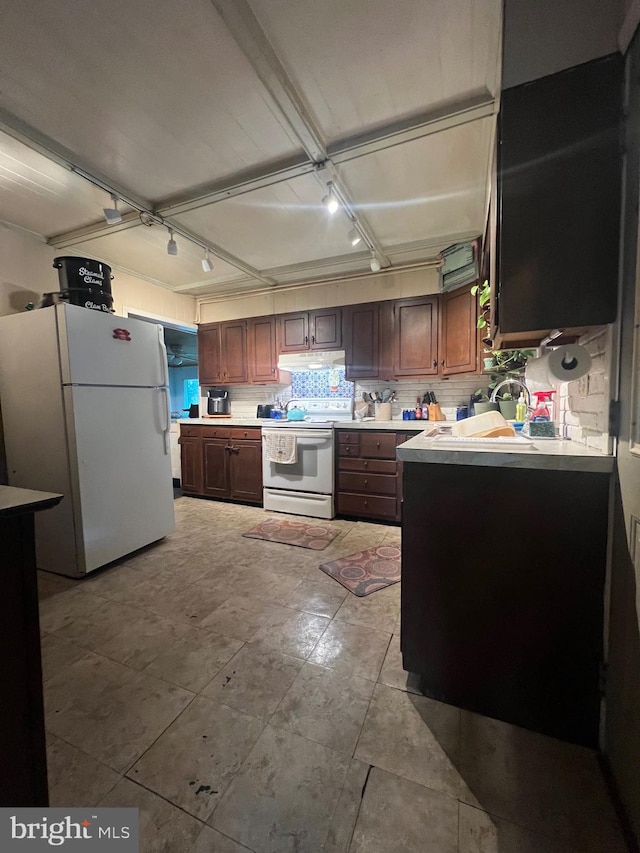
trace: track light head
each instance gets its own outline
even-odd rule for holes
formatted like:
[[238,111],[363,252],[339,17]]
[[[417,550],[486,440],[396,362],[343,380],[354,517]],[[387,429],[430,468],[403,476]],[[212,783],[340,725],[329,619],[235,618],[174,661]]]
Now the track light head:
[[213,264],[209,257],[209,250],[205,248],[205,255],[201,262],[203,271],[206,272],[211,272],[213,269]]
[[328,189],[328,194],[323,197],[322,201],[323,205],[327,208],[328,212],[332,215],[337,211],[340,205],[333,188],[333,185],[330,181],[327,185]]
[[374,256],[373,255],[370,261],[370,268],[372,272],[377,272],[381,270],[381,265],[378,259]]
[[118,209],[118,198],[115,194],[111,194],[111,198],[113,202],[113,208],[104,208],[103,213],[107,224],[114,225],[122,222],[122,217]]
[[178,253],[178,247],[176,242],[173,236],[173,229],[169,228],[168,230],[169,232],[170,238],[167,244],[167,252],[169,255],[176,256]]
[[357,245],[362,241],[361,235],[355,227],[349,231],[348,236],[351,245],[355,247]]

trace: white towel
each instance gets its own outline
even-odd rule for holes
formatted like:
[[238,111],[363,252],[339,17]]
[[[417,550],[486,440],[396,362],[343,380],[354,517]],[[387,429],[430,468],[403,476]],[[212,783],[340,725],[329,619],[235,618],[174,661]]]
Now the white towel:
[[268,461],[282,464],[294,464],[297,460],[297,439],[295,435],[283,431],[278,433],[265,433],[265,447],[266,457]]

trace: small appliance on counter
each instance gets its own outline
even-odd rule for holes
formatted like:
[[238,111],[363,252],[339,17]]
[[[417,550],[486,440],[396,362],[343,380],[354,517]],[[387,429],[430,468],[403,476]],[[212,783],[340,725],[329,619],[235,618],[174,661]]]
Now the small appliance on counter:
[[259,419],[270,419],[272,415],[271,414],[274,409],[274,404],[261,404],[257,406],[257,410],[256,417]]
[[207,413],[210,415],[230,415],[230,402],[228,394],[228,391],[220,388],[211,388],[207,393]]

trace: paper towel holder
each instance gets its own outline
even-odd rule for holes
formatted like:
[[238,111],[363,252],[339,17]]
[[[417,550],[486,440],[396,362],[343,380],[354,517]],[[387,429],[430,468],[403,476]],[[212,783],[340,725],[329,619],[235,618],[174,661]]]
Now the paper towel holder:
[[540,343],[541,348],[548,346],[552,341],[561,336],[563,332],[559,329],[555,329],[550,332],[548,336],[543,339]]

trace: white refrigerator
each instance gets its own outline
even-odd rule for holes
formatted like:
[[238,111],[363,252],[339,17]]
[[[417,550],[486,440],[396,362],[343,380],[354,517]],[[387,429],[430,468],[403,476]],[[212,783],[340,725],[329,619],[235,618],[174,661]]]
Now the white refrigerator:
[[166,536],[175,528],[169,435],[170,424],[167,359],[161,326],[65,304],[58,305],[0,318],[0,398],[9,485],[61,493],[65,497],[55,509],[35,515],[37,568],[76,578]]

